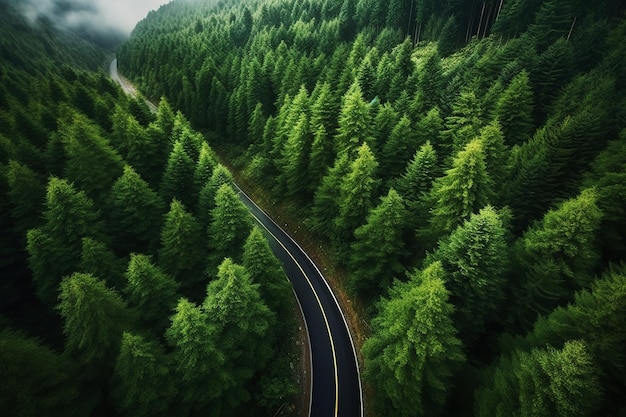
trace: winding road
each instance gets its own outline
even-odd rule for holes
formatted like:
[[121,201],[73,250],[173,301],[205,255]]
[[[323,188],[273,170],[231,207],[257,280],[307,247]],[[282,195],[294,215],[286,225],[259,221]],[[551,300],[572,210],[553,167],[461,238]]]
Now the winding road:
[[[356,351],[343,313],[329,285],[317,267],[301,247],[245,194],[239,187],[235,185],[242,200],[260,225],[265,229],[272,249],[281,262],[286,273],[292,284],[305,321],[309,341],[311,365],[311,388],[309,410],[309,417],[363,417],[362,389]],[[123,86],[125,91],[132,94],[134,89],[128,86],[117,73],[117,59],[111,63],[111,77]]]

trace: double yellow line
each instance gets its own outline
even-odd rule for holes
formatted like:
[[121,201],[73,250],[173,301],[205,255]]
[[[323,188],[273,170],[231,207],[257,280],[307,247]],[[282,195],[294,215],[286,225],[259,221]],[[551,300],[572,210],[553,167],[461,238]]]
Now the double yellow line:
[[[333,363],[335,384],[335,407],[334,416],[338,417],[339,394],[338,371],[335,347],[328,319],[319,297],[309,277],[300,264],[293,255],[268,227],[253,213],[251,212],[252,215],[256,220],[274,239],[284,250],[298,267],[302,274],[306,279],[316,299],[323,317],[330,341],[333,359]],[[242,191],[240,187],[233,183],[233,184],[244,197],[262,212],[264,211]],[[303,313],[304,320],[307,327],[307,333],[310,339],[310,334],[306,320]],[[311,367],[311,383],[313,383],[313,367]],[[309,416],[311,411],[311,403],[309,409]],[[279,229],[280,227],[274,222]],[[312,403],[312,395],[310,400]],[[274,221],[268,217],[272,222]]]

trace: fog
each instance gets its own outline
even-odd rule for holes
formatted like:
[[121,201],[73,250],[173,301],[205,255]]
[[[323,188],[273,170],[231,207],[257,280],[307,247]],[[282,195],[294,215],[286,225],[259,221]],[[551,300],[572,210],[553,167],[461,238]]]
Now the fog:
[[17,5],[31,21],[44,17],[61,27],[76,29],[88,37],[106,44],[113,43],[128,36],[138,21],[147,15],[149,11],[157,9],[161,5],[167,3],[171,0],[16,0]]

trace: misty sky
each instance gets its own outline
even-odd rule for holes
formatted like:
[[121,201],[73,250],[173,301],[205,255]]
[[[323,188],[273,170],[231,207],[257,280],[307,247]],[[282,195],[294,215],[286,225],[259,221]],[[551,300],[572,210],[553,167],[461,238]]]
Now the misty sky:
[[171,0],[19,0],[19,4],[23,9],[25,14],[32,19],[42,15],[46,16],[59,25],[93,30],[95,32],[119,32],[128,35],[139,20],[146,16],[150,10],[156,9],[161,5],[167,3]]

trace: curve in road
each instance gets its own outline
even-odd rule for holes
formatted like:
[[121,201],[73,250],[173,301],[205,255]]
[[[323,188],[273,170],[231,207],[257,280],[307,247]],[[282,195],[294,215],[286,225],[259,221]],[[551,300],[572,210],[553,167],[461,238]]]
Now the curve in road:
[[242,200],[256,219],[267,232],[273,251],[283,264],[286,273],[292,284],[304,316],[310,343],[312,372],[311,397],[309,416],[314,417],[363,417],[362,388],[355,348],[344,316],[335,297],[323,275],[302,248],[236,185]]
[[[344,316],[338,302],[326,280],[314,263],[302,248],[259,207],[234,183],[242,200],[258,223],[266,230],[272,250],[282,263],[286,274],[291,282],[303,315],[309,340],[311,367],[311,388],[309,410],[309,417],[363,417],[362,389],[356,351]],[[117,58],[110,65],[111,78],[120,84],[128,94],[133,94],[134,89],[126,84],[119,75],[117,69]]]

